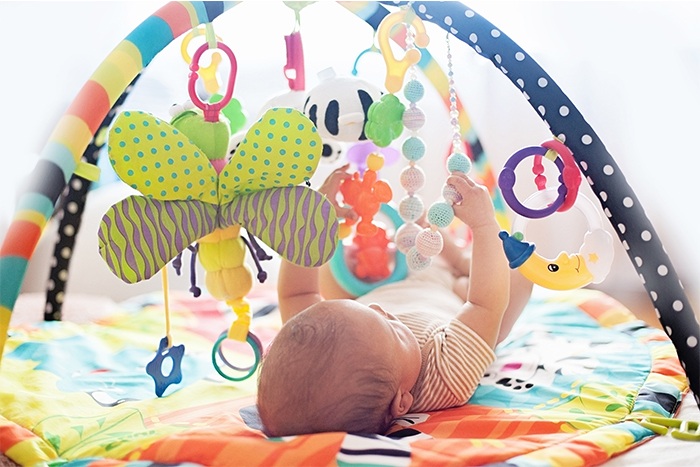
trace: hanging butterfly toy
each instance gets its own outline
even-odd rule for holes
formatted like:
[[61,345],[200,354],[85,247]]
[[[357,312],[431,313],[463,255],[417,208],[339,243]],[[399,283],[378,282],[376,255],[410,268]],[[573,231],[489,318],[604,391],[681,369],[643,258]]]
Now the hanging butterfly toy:
[[[315,267],[329,261],[336,249],[338,221],[332,205],[324,196],[307,186],[321,159],[322,143],[314,124],[299,111],[289,108],[271,108],[250,128],[234,154],[227,160],[230,128],[220,112],[232,97],[237,65],[232,49],[217,40],[214,45],[229,57],[230,73],[225,94],[216,104],[200,100],[195,90],[202,53],[212,48],[212,44],[204,44],[193,54],[187,91],[195,108],[184,110],[168,123],[142,111],[124,111],[116,118],[109,135],[109,159],[118,177],[144,195],[132,195],[113,205],[102,218],[98,235],[100,254],[114,274],[127,283],[134,283],[151,278],[170,262],[179,270],[183,250],[193,252],[192,274],[196,253],[205,271],[205,285],[211,295],[231,307],[236,316],[229,329],[221,333],[212,350],[212,361],[217,371],[226,379],[240,381],[252,376],[261,360],[262,344],[249,330],[251,319],[249,303],[245,300],[253,284],[251,268],[245,263],[246,251],[250,250],[261,282],[267,278],[258,261],[270,258],[256,241],[255,236],[287,260],[300,266]],[[156,384],[156,394],[160,397],[168,386],[181,382],[180,363],[185,346],[173,346],[169,334],[161,340],[156,356],[146,369]],[[248,367],[236,367],[223,356],[221,345],[227,339],[250,344],[256,361]],[[161,370],[166,357],[172,358],[173,369],[165,376]],[[243,375],[234,377],[223,370],[217,360]],[[200,292],[192,275],[192,291],[196,297]],[[241,235],[242,228],[248,232],[248,240]]]

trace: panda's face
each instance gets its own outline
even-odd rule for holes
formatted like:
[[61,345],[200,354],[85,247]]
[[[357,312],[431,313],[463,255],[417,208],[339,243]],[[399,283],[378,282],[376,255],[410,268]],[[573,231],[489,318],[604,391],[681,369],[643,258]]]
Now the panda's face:
[[369,109],[373,102],[381,97],[382,93],[380,89],[363,80],[352,78],[335,78],[327,79],[310,91],[304,104],[303,111],[316,127],[322,139],[344,142],[352,142],[363,141],[367,139],[364,129]]

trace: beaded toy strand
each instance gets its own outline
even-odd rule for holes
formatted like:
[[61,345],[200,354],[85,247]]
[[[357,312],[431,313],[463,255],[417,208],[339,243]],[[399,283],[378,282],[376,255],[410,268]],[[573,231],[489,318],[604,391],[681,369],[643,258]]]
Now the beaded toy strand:
[[[404,112],[402,121],[404,126],[410,133],[407,139],[403,142],[401,150],[403,156],[408,162],[408,166],[403,169],[400,174],[400,184],[408,194],[400,201],[398,212],[404,223],[396,230],[395,241],[398,250],[407,255],[415,246],[416,238],[422,228],[415,222],[422,217],[425,210],[423,200],[416,194],[425,186],[425,173],[417,163],[425,154],[426,148],[423,139],[418,136],[418,131],[425,125],[425,113],[416,105],[424,97],[424,88],[421,82],[416,78],[416,66],[412,65],[409,69],[409,79],[403,90],[404,96],[409,103],[408,107]],[[410,24],[406,24],[406,51],[417,49]],[[409,268],[418,269],[410,261],[407,256]]]
[[[451,184],[444,184],[442,191],[442,196],[444,200],[433,203],[428,210],[427,219],[429,226],[418,233],[415,239],[415,244],[406,254],[409,267],[415,270],[425,269],[431,263],[432,257],[438,255],[443,249],[443,238],[438,229],[448,227],[454,219],[454,213],[453,204],[461,202],[461,196]],[[451,153],[447,160],[447,169],[451,174],[457,172],[468,173],[471,168],[471,161],[462,151],[463,146],[458,118],[457,102],[450,42],[450,33],[446,37],[447,48],[450,112],[450,121],[453,133]]]

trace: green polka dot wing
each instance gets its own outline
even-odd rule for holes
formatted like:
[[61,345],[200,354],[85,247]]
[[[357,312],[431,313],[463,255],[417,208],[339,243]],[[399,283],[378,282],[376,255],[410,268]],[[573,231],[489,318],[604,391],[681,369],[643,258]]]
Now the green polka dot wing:
[[247,132],[230,161],[222,170],[220,180],[220,193],[223,202],[240,193],[248,193],[271,187],[280,187],[296,185],[309,180],[315,172],[321,158],[322,143],[315,126],[308,118],[299,111],[289,108],[270,109]]
[[[321,157],[322,143],[313,123],[298,110],[276,107],[268,111],[249,129],[234,155],[226,162],[217,150],[214,137],[206,134],[212,127],[202,124],[195,130],[178,128],[147,113],[136,111],[122,112],[110,128],[108,152],[113,169],[123,181],[143,195],[133,195],[112,206],[103,217],[98,234],[100,254],[113,272],[125,282],[134,283],[151,277],[190,245],[218,229],[240,225],[288,260],[302,266],[318,266],[331,259],[337,243],[337,220],[333,207],[325,197],[303,184],[313,176]],[[199,146],[207,147],[207,155]]]

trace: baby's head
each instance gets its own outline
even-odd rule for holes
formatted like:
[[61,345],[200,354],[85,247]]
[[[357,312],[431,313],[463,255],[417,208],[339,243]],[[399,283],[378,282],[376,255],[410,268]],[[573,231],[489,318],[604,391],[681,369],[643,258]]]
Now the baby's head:
[[404,325],[376,305],[366,306],[352,300],[329,300],[317,303],[290,319],[283,327],[266,353],[261,366],[258,384],[258,409],[266,433],[271,436],[279,436],[336,431],[359,433],[385,433],[393,419],[406,413],[414,400],[410,392],[420,373],[421,356],[416,339]]

